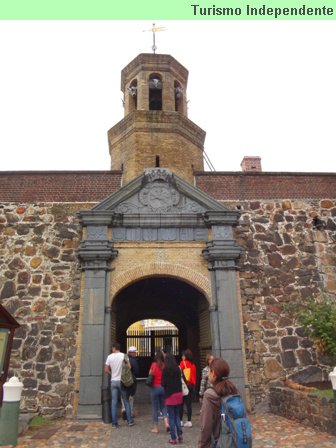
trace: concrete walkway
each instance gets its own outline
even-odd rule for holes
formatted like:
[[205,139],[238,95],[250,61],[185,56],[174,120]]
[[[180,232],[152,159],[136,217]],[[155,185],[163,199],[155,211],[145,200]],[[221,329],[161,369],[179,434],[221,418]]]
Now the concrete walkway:
[[[19,438],[17,448],[73,448],[77,447],[90,448],[162,448],[170,446],[167,442],[170,436],[164,430],[164,425],[161,420],[159,434],[154,434],[150,432],[152,421],[148,405],[138,409],[135,426],[129,427],[121,420],[119,429],[112,429],[112,427],[99,421],[60,420],[46,427],[36,430],[29,430]],[[279,417],[264,411],[250,416],[253,430],[253,448],[269,448],[273,447],[292,448],[336,448],[336,437],[315,430],[301,425],[296,422]],[[196,448],[199,430],[199,414],[198,406],[194,405],[193,428],[184,428],[184,448]]]

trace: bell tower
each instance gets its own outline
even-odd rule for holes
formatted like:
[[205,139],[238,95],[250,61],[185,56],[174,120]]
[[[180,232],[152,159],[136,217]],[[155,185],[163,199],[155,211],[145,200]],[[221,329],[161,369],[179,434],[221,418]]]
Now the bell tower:
[[111,170],[123,170],[123,184],[127,183],[143,172],[145,168],[160,167],[169,169],[192,184],[194,171],[204,171],[203,155],[205,132],[190,120],[187,116],[187,102],[186,95],[188,72],[179,62],[169,55],[159,54],[140,54],[121,71],[121,89],[124,95],[124,118],[108,131],[109,150],[111,158]]

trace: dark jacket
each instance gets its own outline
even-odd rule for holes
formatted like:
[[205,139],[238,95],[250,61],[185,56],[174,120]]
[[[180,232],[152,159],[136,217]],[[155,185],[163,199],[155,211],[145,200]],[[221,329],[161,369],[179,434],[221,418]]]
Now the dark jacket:
[[131,365],[131,370],[134,377],[134,378],[139,377],[139,364],[137,358],[133,357],[134,356],[129,356],[129,360]]
[[167,372],[166,368],[164,368],[162,372],[162,377],[161,384],[163,387],[165,392],[165,396],[166,398],[175,393],[180,392],[182,391],[181,378],[181,371],[179,367],[175,372]]
[[136,392],[137,386],[136,376],[137,378],[139,375],[139,364],[137,358],[136,358],[132,356],[128,356],[131,367],[131,371],[133,375],[134,382],[132,386],[130,386],[129,391],[129,396],[134,396]]

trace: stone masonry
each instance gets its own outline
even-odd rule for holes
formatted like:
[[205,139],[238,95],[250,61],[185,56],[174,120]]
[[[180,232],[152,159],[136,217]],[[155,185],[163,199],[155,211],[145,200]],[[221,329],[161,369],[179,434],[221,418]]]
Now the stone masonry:
[[[75,391],[76,349],[78,330],[80,283],[80,273],[75,251],[81,239],[80,228],[77,218],[78,210],[92,208],[93,204],[68,203],[12,204],[7,203],[0,206],[0,301],[22,325],[15,335],[10,371],[19,374],[24,384],[22,408],[26,411],[55,415],[71,414]],[[241,210],[240,224],[235,230],[236,241],[244,250],[239,262],[240,290],[243,316],[248,379],[251,387],[252,404],[261,400],[265,395],[269,381],[318,365],[328,365],[328,360],[316,353],[312,344],[282,309],[282,304],[291,301],[298,301],[306,297],[316,297],[323,293],[336,296],[335,275],[336,204],[333,200],[269,201],[224,202],[228,208]],[[317,214],[325,223],[325,227],[318,230],[313,227],[312,220]]]
[[[336,202],[329,200],[303,200],[283,201],[256,201],[239,203],[242,213],[239,227],[236,228],[236,241],[245,250],[239,262],[240,272],[240,285],[244,326],[247,367],[252,396],[257,402],[264,394],[266,385],[270,381],[317,364],[328,364],[329,360],[316,352],[311,341],[304,336],[303,331],[283,309],[283,303],[298,302],[304,298],[315,297],[325,294],[336,297],[335,272],[336,252],[335,248],[336,232]],[[314,216],[319,216],[326,226],[321,229],[315,229],[313,225]]]
[[0,297],[2,303],[11,314],[15,315],[21,325],[15,334],[11,363],[10,377],[15,372],[22,380],[24,385],[22,408],[28,412],[38,412],[43,414],[62,415],[66,412],[71,414],[75,371],[76,341],[78,330],[79,298],[80,292],[80,276],[75,252],[80,240],[80,229],[76,217],[78,205],[50,204],[8,204],[0,206]]

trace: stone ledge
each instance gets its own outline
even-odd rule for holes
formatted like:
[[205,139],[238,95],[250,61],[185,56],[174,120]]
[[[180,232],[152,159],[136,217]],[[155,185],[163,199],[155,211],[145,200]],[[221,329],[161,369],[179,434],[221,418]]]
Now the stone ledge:
[[293,389],[277,385],[270,386],[269,403],[270,411],[275,414],[282,416],[289,419],[297,420],[301,423],[314,428],[331,434],[336,436],[336,402],[332,399],[329,400],[324,397],[320,397],[314,394]]

